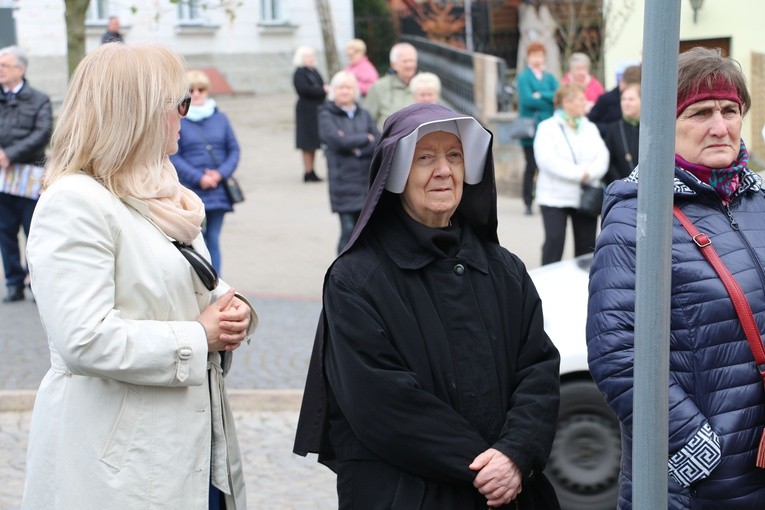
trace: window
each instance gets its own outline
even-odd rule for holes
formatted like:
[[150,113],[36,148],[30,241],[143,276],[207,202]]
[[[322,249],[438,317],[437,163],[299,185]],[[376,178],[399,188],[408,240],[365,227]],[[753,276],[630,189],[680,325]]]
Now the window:
[[205,20],[202,15],[203,11],[202,7],[200,4],[199,0],[184,0],[179,3],[178,8],[178,15],[179,21],[183,24],[204,24]]
[[86,13],[86,21],[91,22],[103,22],[107,21],[110,15],[109,0],[91,0],[90,4]]
[[282,16],[281,1],[279,0],[260,0],[261,16],[261,24],[277,24],[286,23]]

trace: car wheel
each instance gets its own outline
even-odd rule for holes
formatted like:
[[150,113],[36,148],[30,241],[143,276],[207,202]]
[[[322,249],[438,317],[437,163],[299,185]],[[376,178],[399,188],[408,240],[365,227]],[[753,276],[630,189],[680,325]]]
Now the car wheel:
[[554,487],[563,510],[611,510],[616,508],[621,451],[619,424],[614,414],[606,405],[602,395],[593,382],[580,380],[561,384],[561,402],[557,430],[546,473]]

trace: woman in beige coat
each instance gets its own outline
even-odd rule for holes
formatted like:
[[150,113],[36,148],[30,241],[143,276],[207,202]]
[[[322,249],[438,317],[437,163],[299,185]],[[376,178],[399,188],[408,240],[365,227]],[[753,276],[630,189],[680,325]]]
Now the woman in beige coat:
[[244,510],[246,506],[240,455],[223,382],[233,351],[253,333],[258,318],[246,300],[216,278],[200,233],[205,208],[196,195],[181,186],[167,156],[176,151],[181,119],[189,104],[184,64],[176,54],[159,46],[109,44],[99,47],[83,59],[71,80],[54,135],[44,190],[34,217],[27,250],[32,284],[51,352],[51,367],[38,389],[30,432],[23,509],[131,509],[163,508]]

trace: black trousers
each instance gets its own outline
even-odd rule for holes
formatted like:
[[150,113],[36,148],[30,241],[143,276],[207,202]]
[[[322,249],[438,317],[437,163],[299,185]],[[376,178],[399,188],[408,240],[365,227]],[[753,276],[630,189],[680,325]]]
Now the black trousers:
[[566,234],[566,230],[569,216],[571,219],[573,228],[575,257],[594,251],[598,218],[593,216],[580,213],[576,208],[564,208],[541,206],[541,211],[545,233],[545,238],[542,250],[542,265],[553,263],[562,260]]
[[534,153],[533,146],[523,146],[523,148],[525,159],[525,168],[523,178],[523,196],[524,204],[528,207],[530,207],[533,201],[534,183],[535,176],[537,172],[537,167]]

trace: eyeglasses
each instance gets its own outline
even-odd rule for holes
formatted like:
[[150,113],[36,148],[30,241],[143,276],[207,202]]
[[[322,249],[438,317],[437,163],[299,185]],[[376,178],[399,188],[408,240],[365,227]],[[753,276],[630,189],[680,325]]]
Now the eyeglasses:
[[217,287],[218,281],[218,275],[214,267],[191,246],[182,243],[178,241],[174,241],[173,243],[184,257],[189,263],[204,285],[209,291],[213,291]]
[[190,96],[186,96],[177,106],[179,114],[182,116],[180,117],[185,117],[187,114],[189,110],[191,102],[191,98]]
[[7,69],[21,67],[19,64],[14,64],[0,63],[0,69]]
[[203,93],[207,91],[207,88],[205,87],[190,87],[189,90],[190,95],[196,91],[198,91],[199,93]]

